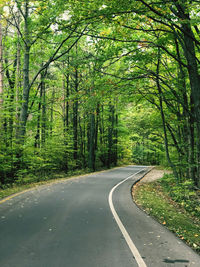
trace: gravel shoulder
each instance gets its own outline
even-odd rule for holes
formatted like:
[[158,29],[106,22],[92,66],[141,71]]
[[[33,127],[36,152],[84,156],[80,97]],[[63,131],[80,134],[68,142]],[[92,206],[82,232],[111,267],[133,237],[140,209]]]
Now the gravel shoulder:
[[171,171],[167,170],[159,170],[155,168],[153,168],[150,172],[145,175],[143,179],[141,179],[139,183],[141,184],[145,183],[149,183],[157,180],[162,178],[164,174],[169,173],[171,173]]

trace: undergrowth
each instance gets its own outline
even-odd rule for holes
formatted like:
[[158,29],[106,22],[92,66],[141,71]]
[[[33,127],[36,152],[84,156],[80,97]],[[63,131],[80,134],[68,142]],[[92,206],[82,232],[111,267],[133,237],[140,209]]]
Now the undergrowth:
[[200,190],[196,188],[193,181],[191,180],[185,180],[185,181],[181,183],[177,183],[176,180],[172,174],[165,174],[164,176],[159,182],[164,192],[168,194],[172,199],[192,215],[198,218],[200,218]]

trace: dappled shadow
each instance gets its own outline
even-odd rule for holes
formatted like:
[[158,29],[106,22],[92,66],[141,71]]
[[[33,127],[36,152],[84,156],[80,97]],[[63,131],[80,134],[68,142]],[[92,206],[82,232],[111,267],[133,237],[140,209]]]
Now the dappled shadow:
[[[189,263],[189,261],[188,260],[180,259],[174,259],[176,260],[168,259],[164,259],[163,262],[168,263],[177,263],[175,262],[180,263]],[[186,264],[186,266],[187,266],[187,265]]]

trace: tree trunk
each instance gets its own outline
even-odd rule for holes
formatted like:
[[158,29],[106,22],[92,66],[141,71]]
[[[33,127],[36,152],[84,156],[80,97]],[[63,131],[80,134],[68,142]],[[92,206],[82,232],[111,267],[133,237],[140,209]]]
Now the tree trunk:
[[41,74],[41,83],[42,99],[42,113],[41,120],[42,118],[41,123],[41,142],[42,146],[44,146],[46,139],[46,95],[45,80],[44,82],[45,75],[43,71]]
[[84,147],[84,126],[83,129],[81,123],[81,119],[79,116],[79,124],[80,138],[79,140],[80,150],[81,166],[81,167],[85,168],[85,162]]
[[167,160],[173,171],[174,176],[178,179],[178,174],[175,166],[171,160],[169,150],[168,139],[166,126],[165,117],[163,106],[163,102],[162,91],[160,84],[159,76],[160,74],[160,61],[161,61],[160,57],[161,57],[160,53],[160,49],[158,47],[158,59],[157,63],[156,78],[156,82],[159,95],[159,101],[161,116],[163,127],[164,137],[165,149]]
[[96,119],[95,134],[95,151],[97,151],[98,147],[98,131],[99,127],[100,113],[100,105],[98,102],[96,110]]
[[68,168],[68,161],[69,155],[68,150],[69,132],[69,57],[68,55],[67,62],[67,75],[64,74],[63,77],[63,81],[64,99],[64,133],[64,137],[65,153],[65,169],[67,172]]
[[77,97],[78,89],[78,71],[76,67],[75,74],[75,95],[76,93],[75,99],[73,105],[73,152],[73,157],[76,162],[78,158],[78,95]]
[[192,102],[194,106],[193,110],[197,128],[197,132],[196,130],[197,136],[196,135],[197,144],[196,151],[197,151],[196,155],[197,161],[196,166],[197,164],[197,174],[194,181],[196,185],[200,187],[200,76],[199,76],[197,60],[195,48],[195,37],[191,26],[190,17],[185,8],[184,3],[185,2],[177,2],[176,5],[178,11],[178,15],[180,19],[181,17],[182,22],[182,26],[181,24],[183,35],[183,48],[186,60],[187,60],[187,68],[189,76],[191,91]]
[[3,53],[2,38],[2,30],[1,17],[1,13],[0,16],[0,112],[2,115],[1,107],[2,109],[3,101]]
[[13,139],[13,135],[14,113],[14,95],[15,83],[16,75],[15,77],[17,62],[17,53],[13,64],[13,70],[11,74],[8,67],[9,64],[7,58],[7,54],[5,59],[6,67],[6,75],[9,85],[9,93],[7,97],[8,99],[8,109],[9,113],[8,122],[8,131],[9,135],[8,137],[10,146],[12,147]]
[[55,89],[53,86],[53,89],[51,99],[51,107],[50,111],[51,109],[50,114],[50,134],[51,138],[53,134],[53,122],[54,116],[53,118],[54,111],[53,113],[54,110],[53,109],[55,98]]
[[[65,86],[66,88],[65,80],[65,76],[63,73],[62,78],[62,84],[63,100],[63,105],[62,109],[63,113],[63,129],[64,135],[65,137],[66,129],[66,90]],[[64,63],[63,63],[62,67],[63,69],[65,68]]]
[[113,162],[113,138],[114,122],[114,107],[111,103],[109,106],[109,119],[108,136],[108,152],[107,167],[110,168],[110,166]]
[[189,130],[188,134],[189,152],[189,159],[188,157],[189,165],[189,173],[190,177],[194,182],[196,179],[196,172],[195,155],[195,145],[194,128],[194,109],[193,100],[191,96],[191,114],[189,120]]
[[35,146],[36,148],[40,148],[41,142],[40,136],[41,124],[41,110],[42,94],[42,89],[40,84],[40,97],[38,105],[38,109],[37,124],[37,131],[35,137]]
[[118,142],[118,115],[116,112],[115,116],[115,120],[114,135],[114,160],[113,162],[115,166],[117,165],[118,155],[118,146],[117,148]]
[[[19,123],[20,113],[20,101],[22,100],[22,96],[21,89],[22,85],[21,80],[22,76],[21,69],[21,52],[20,39],[20,35],[18,31],[17,33],[18,38],[17,45],[17,63],[16,72],[17,70],[16,77],[16,85],[15,83],[16,91],[16,116],[17,122],[16,128],[17,126],[16,132],[18,132]],[[18,16],[18,26],[19,24],[19,14]]]
[[26,0],[24,4],[24,57],[23,76],[23,91],[22,102],[22,106],[20,114],[19,127],[18,139],[20,144],[23,144],[24,142],[25,135],[26,131],[26,126],[28,115],[29,92],[30,91],[29,76],[29,69],[30,49],[29,30],[28,16],[29,18],[29,2],[30,1]]
[[91,170],[95,171],[95,116],[93,111],[90,116],[90,126],[89,143],[89,153],[88,166]]
[[104,108],[102,104],[100,115],[100,124],[99,122],[100,126],[99,124],[100,136],[100,145],[103,146],[104,144]]
[[[67,131],[68,133],[69,127],[69,58],[68,56],[67,63],[67,74],[68,75],[64,76],[63,84],[64,94],[64,134],[66,135]],[[65,82],[66,80],[66,84]]]

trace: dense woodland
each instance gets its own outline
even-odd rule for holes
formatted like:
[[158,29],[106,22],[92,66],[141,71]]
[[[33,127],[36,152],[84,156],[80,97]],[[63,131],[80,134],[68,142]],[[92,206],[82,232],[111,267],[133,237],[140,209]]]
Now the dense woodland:
[[165,165],[171,167],[178,183],[191,179],[196,187],[200,187],[200,60],[200,1],[180,0],[126,0],[91,0],[0,0],[0,7],[0,187],[17,182],[24,182],[31,177],[42,177],[51,173],[81,169],[95,170],[101,167],[111,167],[122,161],[151,165]]

